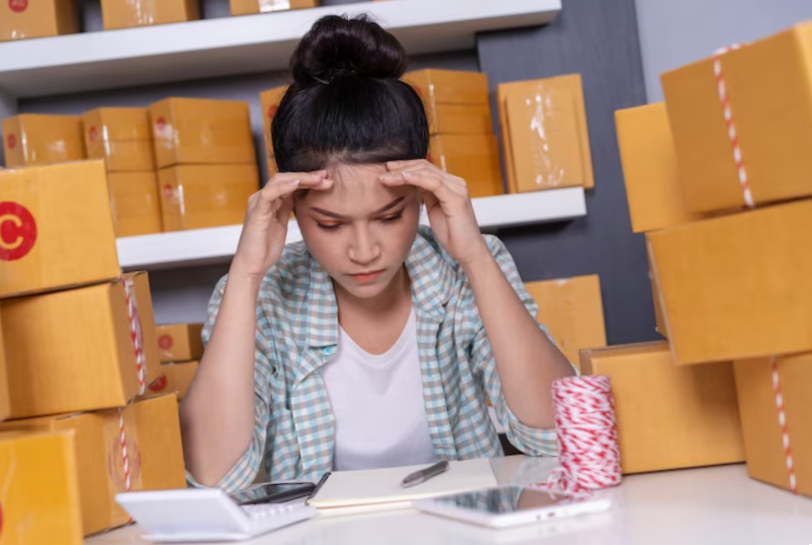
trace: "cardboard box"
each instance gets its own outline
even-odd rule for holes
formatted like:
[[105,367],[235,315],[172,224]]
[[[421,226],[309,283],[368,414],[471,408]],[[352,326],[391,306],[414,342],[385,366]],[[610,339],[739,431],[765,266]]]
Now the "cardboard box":
[[8,379],[5,352],[2,331],[2,318],[0,315],[0,421],[7,419],[11,413],[11,407],[9,399]]
[[615,404],[619,439],[621,467],[624,474],[744,462],[744,449],[732,365],[729,361],[701,366],[681,367],[673,365],[667,341],[618,346],[581,352],[581,369],[584,374],[604,374],[610,376]]
[[103,161],[86,161],[47,166],[0,170],[0,220],[3,226],[0,235],[0,298],[107,281],[118,277],[120,273],[110,201]]
[[108,172],[152,171],[156,169],[148,108],[101,108],[86,113],[82,116],[85,142],[89,158],[105,159]]
[[[116,282],[72,290],[0,301],[9,384],[18,386],[9,390],[12,419],[123,406],[139,394],[140,378],[131,331],[131,322],[124,282]],[[124,280],[131,284],[130,297],[135,303],[137,321],[142,337],[143,363],[142,368],[144,384],[148,385],[161,376],[148,278],[146,273],[132,273],[124,276]]]
[[160,169],[178,164],[256,164],[256,157],[250,123],[248,103],[239,101],[181,98],[169,98],[154,104],[149,108],[153,130],[157,164]]
[[606,336],[599,278],[596,274],[565,279],[531,282],[526,282],[525,287],[537,303],[539,308],[537,320],[546,326],[561,351],[574,366],[580,367],[579,350],[606,346]]
[[676,364],[689,364],[753,358],[812,351],[812,260],[804,249],[812,247],[812,199],[683,225],[647,234],[649,258]]
[[23,114],[2,120],[2,125],[6,165],[8,168],[83,160],[87,157],[83,139],[81,117],[75,116],[30,114]]
[[194,378],[199,365],[199,361],[189,361],[191,362],[171,363],[166,363],[161,365],[163,376],[149,387],[152,392],[171,393],[177,393],[178,400],[182,400],[185,396]]
[[182,165],[161,170],[159,174],[159,180],[164,231],[172,231],[241,224],[244,220],[248,198],[259,189],[258,169],[253,163],[243,165]]
[[111,205],[115,227],[116,237],[124,237],[158,233],[162,232],[162,221],[157,173],[150,171],[141,172],[116,172],[107,174],[110,191]]
[[514,193],[572,186],[594,187],[594,180],[582,82],[579,74],[570,74],[541,80],[504,83],[497,86],[497,97],[509,192]]
[[230,10],[232,16],[266,13],[296,9],[302,9],[316,7],[320,6],[320,0],[230,0]]
[[[78,485],[81,503],[81,526],[84,534],[88,535],[126,524],[131,517],[115,501],[115,494],[127,491],[127,476],[130,491],[185,488],[185,471],[181,447],[181,436],[176,396],[164,395],[146,398],[121,409],[111,409],[90,413],[81,413],[12,421],[0,425],[0,431],[71,432],[74,437],[77,462],[74,478],[78,477]],[[124,472],[124,451],[121,446],[121,422],[123,422],[129,476]]]
[[[762,204],[812,195],[812,158],[808,144],[812,139],[812,69],[808,56],[812,41],[812,22],[807,22],[720,56],[720,65],[738,144],[754,203]],[[661,80],[673,134],[679,167],[680,184],[689,210],[696,212],[734,210],[746,205],[714,69],[713,57],[661,74]]]
[[655,317],[655,331],[662,336],[667,338],[667,331],[665,319],[653,276],[653,274],[649,268],[649,278],[651,285]]
[[282,99],[289,86],[280,86],[260,93],[260,104],[263,115],[263,124],[264,128],[263,137],[265,144],[265,151],[270,169],[271,163],[275,168],[274,152],[271,134],[271,124],[275,116]]
[[429,123],[430,134],[493,134],[493,129],[490,105],[486,104],[437,104],[426,111]]
[[101,0],[101,4],[104,30],[110,30],[143,26],[185,22],[200,19],[200,13],[199,0]]
[[78,14],[75,0],[9,0],[0,3],[0,41],[14,40],[45,37],[76,33],[79,31]]
[[615,117],[618,141],[633,232],[640,233],[660,229],[698,220],[702,216],[688,212],[679,187],[676,158],[667,112],[663,102],[615,111]]
[[203,324],[199,323],[189,324],[168,324],[156,326],[157,340],[161,362],[178,362],[194,360],[199,360],[203,355],[204,349],[201,336]]
[[472,198],[500,195],[504,193],[502,181],[497,138],[492,135],[434,135],[430,141],[429,161],[448,173],[463,178],[468,186],[469,193]]
[[82,545],[82,525],[77,477],[77,457],[74,446],[74,434],[69,432],[51,433],[0,433],[0,480],[2,484],[2,518],[0,522],[0,538],[4,545],[47,544]]
[[464,104],[485,105],[489,104],[489,91],[487,74],[478,72],[431,69],[427,69],[406,73],[401,79],[411,85],[422,99],[429,110],[440,104]]
[[[791,491],[791,486],[782,430],[773,383],[773,366],[770,358],[734,362],[735,375],[749,476]],[[776,359],[776,365],[784,411],[784,415],[798,492],[812,497],[812,435],[809,431],[812,425],[812,354],[806,353]]]

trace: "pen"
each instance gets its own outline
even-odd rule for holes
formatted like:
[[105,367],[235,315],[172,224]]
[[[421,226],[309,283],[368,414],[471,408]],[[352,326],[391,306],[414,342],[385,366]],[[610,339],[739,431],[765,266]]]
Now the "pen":
[[410,474],[405,477],[401,483],[401,487],[408,488],[422,483],[434,477],[443,473],[449,469],[449,464],[447,461],[443,461]]

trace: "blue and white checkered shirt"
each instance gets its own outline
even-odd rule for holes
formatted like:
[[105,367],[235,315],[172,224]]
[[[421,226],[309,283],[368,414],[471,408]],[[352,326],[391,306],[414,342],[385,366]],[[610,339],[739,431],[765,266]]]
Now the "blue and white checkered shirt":
[[[249,448],[216,487],[231,491],[241,489],[253,483],[264,457],[267,480],[315,480],[333,469],[335,421],[320,369],[336,350],[339,337],[337,304],[330,277],[301,242],[287,247],[279,261],[265,276],[258,299],[255,362],[255,429]],[[426,227],[421,227],[405,264],[412,283],[413,306],[417,319],[417,338],[425,404],[432,442],[438,460],[459,460],[502,456],[502,449],[485,401],[489,398],[510,442],[525,453],[537,455],[558,455],[554,430],[535,429],[522,424],[506,406],[491,347],[478,312],[474,294],[465,274]],[[536,317],[537,305],[525,289],[510,254],[496,237],[485,235],[486,243],[531,315]],[[218,283],[209,305],[209,319],[202,336],[207,344],[225,287],[225,278]]]

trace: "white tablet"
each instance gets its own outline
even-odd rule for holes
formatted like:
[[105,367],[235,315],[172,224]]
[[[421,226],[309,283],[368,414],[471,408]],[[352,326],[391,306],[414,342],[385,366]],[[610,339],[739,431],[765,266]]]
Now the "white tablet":
[[552,495],[546,491],[514,486],[507,486],[414,501],[414,507],[421,511],[466,522],[494,528],[503,528],[545,521],[551,521],[605,511],[611,507],[611,502],[607,499],[573,499]]

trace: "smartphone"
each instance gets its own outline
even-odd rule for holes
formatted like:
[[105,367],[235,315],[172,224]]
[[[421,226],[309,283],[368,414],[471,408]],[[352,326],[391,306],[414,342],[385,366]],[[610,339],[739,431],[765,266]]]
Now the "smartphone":
[[281,503],[309,496],[317,486],[313,483],[307,482],[291,482],[287,483],[267,483],[253,486],[237,493],[231,494],[231,498],[239,505],[249,505],[271,503]]
[[414,507],[420,511],[493,528],[504,528],[545,521],[552,521],[564,518],[606,511],[612,506],[608,499],[591,498],[585,499],[575,499],[553,495],[546,491],[515,486],[504,486],[465,493],[443,496],[414,502]]

